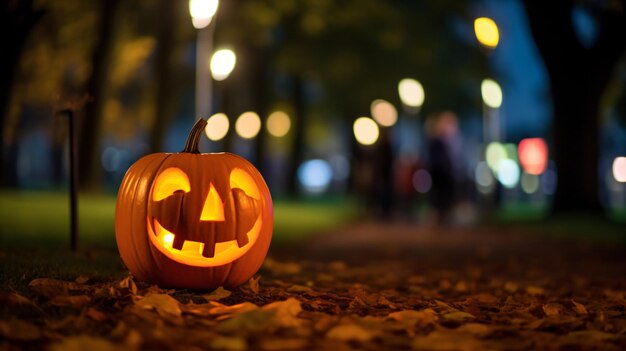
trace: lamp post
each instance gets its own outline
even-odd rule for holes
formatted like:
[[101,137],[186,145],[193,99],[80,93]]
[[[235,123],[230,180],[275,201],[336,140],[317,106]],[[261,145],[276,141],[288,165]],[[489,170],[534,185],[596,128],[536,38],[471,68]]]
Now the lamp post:
[[210,114],[212,102],[212,84],[210,72],[207,65],[212,49],[213,35],[215,26],[211,25],[219,4],[219,0],[189,0],[189,11],[192,18],[192,24],[198,30],[196,42],[196,90],[195,107],[196,117],[205,117]]

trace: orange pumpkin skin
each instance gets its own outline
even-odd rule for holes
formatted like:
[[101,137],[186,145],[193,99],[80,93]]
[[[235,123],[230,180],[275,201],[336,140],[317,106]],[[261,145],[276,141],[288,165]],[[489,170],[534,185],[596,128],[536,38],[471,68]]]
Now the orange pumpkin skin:
[[[206,154],[183,152],[150,154],[140,159],[130,167],[123,179],[118,194],[115,217],[116,240],[122,260],[132,274],[138,279],[164,287],[198,289],[213,289],[220,286],[233,287],[244,283],[256,273],[262,264],[269,248],[273,227],[273,211],[271,195],[261,175],[255,167],[242,157],[228,153]],[[195,135],[195,145],[196,149],[199,135]],[[176,173],[178,177],[171,177],[169,173]]]

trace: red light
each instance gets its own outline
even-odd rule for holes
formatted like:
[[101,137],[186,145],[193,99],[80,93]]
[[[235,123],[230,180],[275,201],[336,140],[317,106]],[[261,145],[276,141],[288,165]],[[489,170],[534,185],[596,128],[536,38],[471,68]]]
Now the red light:
[[546,142],[541,138],[527,138],[529,139],[524,139],[519,143],[518,152],[520,164],[525,171],[530,174],[539,175],[545,171],[548,159],[548,151]]

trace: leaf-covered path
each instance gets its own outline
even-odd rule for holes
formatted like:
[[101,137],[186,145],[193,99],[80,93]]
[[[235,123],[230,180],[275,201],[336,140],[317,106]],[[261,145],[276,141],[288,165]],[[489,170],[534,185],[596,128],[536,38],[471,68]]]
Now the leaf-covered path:
[[126,278],[118,282],[94,283],[84,275],[71,282],[40,278],[29,283],[28,294],[5,292],[0,295],[4,308],[0,322],[0,344],[3,349],[102,350],[144,349],[187,350],[216,349],[237,350],[328,349],[337,351],[355,349],[377,350],[396,349],[436,350],[601,350],[626,350],[626,258],[624,247],[548,239],[511,228],[489,229],[425,229],[403,224],[364,223],[316,237],[308,242],[275,249],[256,279],[233,291],[202,292],[165,290]]

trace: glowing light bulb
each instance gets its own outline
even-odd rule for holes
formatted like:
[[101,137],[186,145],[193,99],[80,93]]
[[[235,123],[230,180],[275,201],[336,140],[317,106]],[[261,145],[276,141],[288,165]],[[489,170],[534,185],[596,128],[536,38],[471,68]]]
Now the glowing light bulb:
[[233,70],[236,64],[236,55],[232,50],[228,49],[222,49],[215,52],[212,57],[210,63],[210,68],[212,76],[215,80],[220,81],[225,80],[230,74]]
[[494,108],[498,108],[502,105],[503,95],[500,85],[492,79],[484,79],[481,84],[481,92],[482,98],[485,104],[489,107]]
[[397,122],[398,116],[396,108],[389,101],[378,99],[373,101],[371,105],[371,109],[372,117],[382,126],[388,127],[392,126]]
[[407,106],[416,108],[422,106],[425,99],[425,95],[423,87],[420,82],[414,79],[409,78],[405,78],[400,81],[398,85],[398,90],[400,98],[403,104]]
[[207,124],[205,128],[205,132],[208,138],[213,141],[219,141],[225,137],[229,129],[229,121],[227,116],[223,113],[217,113],[212,116],[207,120]]
[[269,116],[267,120],[266,126],[269,133],[273,136],[278,137],[282,137],[286,135],[290,130],[291,122],[290,118],[285,112],[281,111],[273,111]]

